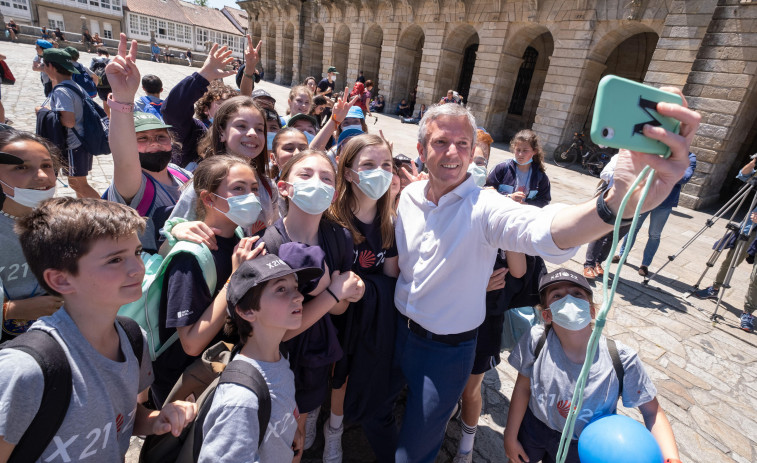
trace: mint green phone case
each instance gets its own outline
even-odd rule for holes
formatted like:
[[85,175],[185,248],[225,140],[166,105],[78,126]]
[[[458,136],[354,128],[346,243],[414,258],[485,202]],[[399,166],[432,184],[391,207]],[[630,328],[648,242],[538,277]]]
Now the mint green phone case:
[[681,104],[682,100],[679,95],[663,91],[659,89],[613,75],[608,75],[600,80],[593,116],[590,134],[592,141],[597,144],[611,147],[661,155],[665,157],[669,156],[669,147],[661,142],[649,138],[643,135],[642,129],[645,124],[661,127],[678,134],[680,122],[673,118],[660,115],[655,109],[658,102],[665,102]]

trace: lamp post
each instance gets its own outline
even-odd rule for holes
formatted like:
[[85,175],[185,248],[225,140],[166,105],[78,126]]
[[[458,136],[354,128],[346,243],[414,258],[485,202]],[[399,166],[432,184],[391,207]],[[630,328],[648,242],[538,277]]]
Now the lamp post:
[[243,27],[244,35],[243,39],[242,54],[242,61],[244,65],[245,63],[245,48],[247,45],[247,39],[246,39],[248,32],[248,27]]

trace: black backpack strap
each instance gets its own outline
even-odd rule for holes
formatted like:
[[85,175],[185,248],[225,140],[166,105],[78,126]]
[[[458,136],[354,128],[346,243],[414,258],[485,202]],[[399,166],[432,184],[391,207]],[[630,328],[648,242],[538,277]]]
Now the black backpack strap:
[[614,368],[619,381],[619,397],[623,397],[622,396],[624,381],[624,370],[615,341],[610,339],[606,338],[607,345],[609,353],[611,357]]
[[221,375],[219,385],[229,383],[240,385],[252,391],[258,398],[258,415],[259,431],[258,448],[262,445],[270,419],[271,413],[271,401],[269,388],[262,374],[251,364],[243,360],[231,361]]
[[534,361],[537,359],[545,344],[548,333],[551,328],[551,325],[545,325],[545,328],[542,334],[537,343],[534,353]]
[[140,368],[142,364],[142,358],[144,351],[144,338],[140,327],[138,323],[132,319],[124,316],[118,316],[115,318],[124,331],[128,339],[134,354],[138,361]]
[[50,333],[42,330],[30,330],[24,334],[4,344],[2,349],[11,348],[16,349],[26,353],[34,358],[41,368],[44,380],[44,387],[39,409],[25,432],[11,454],[8,462],[12,463],[37,461],[54,437],[65,418],[70,403],[73,387],[71,369],[67,358],[63,349]]

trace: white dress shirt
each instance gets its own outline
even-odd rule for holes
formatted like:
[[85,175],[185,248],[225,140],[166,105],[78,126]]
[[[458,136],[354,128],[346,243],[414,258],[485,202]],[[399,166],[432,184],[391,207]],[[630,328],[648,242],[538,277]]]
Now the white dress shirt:
[[574,255],[578,248],[563,250],[557,247],[551,237],[550,228],[553,218],[562,205],[555,205],[542,208],[516,203],[493,190],[483,190],[476,186],[470,175],[465,181],[452,191],[441,197],[437,206],[425,197],[428,181],[414,182],[403,190],[399,204],[396,234],[400,272],[395,293],[395,303],[399,312],[435,334],[452,334],[465,332],[477,328],[485,319],[485,297],[487,284],[492,272],[497,250],[502,249],[538,255],[554,263],[564,262]]

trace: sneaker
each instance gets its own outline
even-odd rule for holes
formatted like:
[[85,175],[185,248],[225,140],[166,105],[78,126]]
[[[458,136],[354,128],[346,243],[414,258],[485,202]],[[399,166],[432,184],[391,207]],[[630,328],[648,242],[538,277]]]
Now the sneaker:
[[700,299],[712,299],[717,300],[718,298],[719,289],[714,288],[712,285],[708,287],[694,292],[693,295]]
[[741,314],[740,321],[740,328],[745,331],[750,332],[750,333],[754,331],[754,317],[746,312]]
[[343,424],[337,429],[332,429],[328,420],[324,424],[323,432],[324,434],[324,444],[323,463],[341,463],[343,456],[342,445],[341,440],[344,428]]
[[597,275],[598,276],[602,276],[604,273],[604,271],[601,264],[599,263],[598,262],[595,266],[595,272]]
[[583,272],[584,277],[588,279],[593,279],[597,277],[597,275],[596,271],[594,267],[584,267]]
[[643,265],[642,264],[639,268],[638,273],[640,276],[647,277],[649,273],[648,268],[647,266]]
[[467,453],[461,453],[458,451],[453,460],[452,463],[472,463],[472,458],[473,452],[471,451]]
[[305,431],[305,435],[304,450],[311,448],[316,438],[317,432],[317,422],[319,414],[320,407],[317,408],[309,413],[306,419]]
[[620,261],[620,255],[614,255],[611,262],[614,263],[619,263]]

